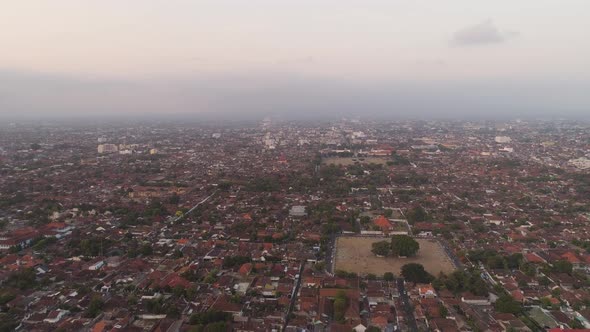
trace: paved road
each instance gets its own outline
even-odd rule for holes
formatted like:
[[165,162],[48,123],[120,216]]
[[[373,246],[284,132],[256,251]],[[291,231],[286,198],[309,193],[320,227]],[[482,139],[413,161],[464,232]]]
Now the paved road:
[[202,204],[206,202],[212,197],[216,194],[217,190],[216,189],[213,193],[195,205],[189,210],[184,214],[180,216],[176,217],[172,220],[172,223],[174,223],[182,219],[191,213],[198,207]]
[[336,250],[335,249],[335,241],[337,237],[337,235],[336,234],[332,234],[330,238],[329,243],[327,247],[325,255],[326,271],[332,274],[334,274],[335,254]]
[[450,258],[456,269],[460,269],[462,266],[462,264],[457,257],[446,241],[444,240],[439,239],[438,241],[439,243],[445,251],[448,257]]
[[290,304],[284,319],[284,323],[283,327],[281,331],[285,331],[287,326],[296,301],[297,296],[301,283],[303,270],[305,265],[305,262],[301,262],[300,265],[299,274],[299,278],[297,279],[295,287],[292,294]]
[[410,331],[414,332],[418,332],[418,328],[416,322],[413,312],[413,309],[408,296],[405,290],[404,282],[404,278],[397,278],[397,286],[399,294],[404,306],[405,315],[407,319],[407,324]]

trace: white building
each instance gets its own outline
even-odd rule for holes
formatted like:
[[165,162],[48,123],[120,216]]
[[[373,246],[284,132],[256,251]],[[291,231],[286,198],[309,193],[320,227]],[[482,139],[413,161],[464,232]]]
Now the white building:
[[65,315],[69,313],[69,311],[60,309],[56,309],[58,310],[51,311],[48,315],[43,321],[47,323],[54,324],[60,321]]
[[98,151],[98,153],[114,153],[118,151],[118,149],[117,145],[113,144],[100,144],[97,149]]
[[495,142],[498,143],[503,144],[510,143],[512,141],[510,137],[506,136],[496,136],[495,138]]
[[590,159],[588,159],[584,157],[581,158],[568,160],[568,163],[573,166],[579,169],[585,170],[586,169],[590,169]]
[[98,270],[104,266],[105,265],[105,261],[104,260],[100,260],[92,264],[88,267],[88,271],[89,270],[95,271]]
[[301,217],[305,216],[307,215],[306,208],[305,206],[294,206],[290,209],[289,214],[290,216]]

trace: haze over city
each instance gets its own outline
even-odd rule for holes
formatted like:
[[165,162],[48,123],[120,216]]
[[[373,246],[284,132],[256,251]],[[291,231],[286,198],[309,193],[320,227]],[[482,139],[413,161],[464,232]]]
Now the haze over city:
[[290,118],[359,115],[392,118],[587,118],[590,113],[590,41],[588,37],[590,4],[583,0],[553,1],[546,0],[500,1],[279,1],[99,1],[89,2],[56,0],[52,1],[5,1],[0,12],[0,118],[136,117],[196,116],[244,118],[278,115]]
[[360,0],[48,0],[0,0],[0,332],[472,332],[590,332],[590,0]]

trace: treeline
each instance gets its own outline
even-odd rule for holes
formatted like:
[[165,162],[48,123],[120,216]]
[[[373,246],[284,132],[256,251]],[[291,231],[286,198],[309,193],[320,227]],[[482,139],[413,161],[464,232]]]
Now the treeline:
[[590,253],[590,240],[582,240],[576,239],[572,241],[572,245],[573,243],[574,245],[584,249],[587,253]]
[[190,315],[189,323],[192,325],[197,325],[190,331],[201,332],[224,332],[228,330],[229,324],[233,315],[219,311],[207,311],[209,312],[197,313]]
[[85,239],[81,239],[75,236],[68,242],[67,247],[73,250],[76,255],[91,256],[91,257],[98,256],[107,252],[111,247],[114,243],[112,240],[105,238],[95,236]]
[[470,292],[475,295],[480,296],[488,296],[489,294],[487,283],[483,280],[477,270],[457,270],[447,276],[447,275],[442,274],[432,282],[434,288],[438,291],[445,289],[450,291],[455,294],[459,294],[465,292]]
[[398,256],[407,257],[414,256],[418,251],[420,247],[418,242],[411,237],[406,235],[395,235],[391,237],[391,241],[381,241],[372,243],[372,252],[379,256],[387,256],[391,254]]
[[467,257],[474,262],[478,262],[484,264],[487,268],[492,269],[518,269],[522,267],[524,263],[523,255],[519,253],[512,254],[507,256],[503,256],[494,250],[484,249],[479,249],[477,250],[472,250],[467,253]]
[[254,179],[247,184],[245,189],[252,192],[270,192],[277,191],[281,189],[278,179],[266,176],[264,177],[258,177]]
[[248,256],[228,256],[230,257],[225,257],[223,261],[223,268],[232,268],[234,267],[243,265],[243,264],[251,262],[251,258]]
[[349,306],[348,299],[345,292],[341,290],[342,291],[338,291],[335,297],[334,302],[334,320],[342,324],[343,323],[345,322],[345,314],[348,307]]
[[4,286],[8,287],[17,288],[21,290],[27,290],[35,288],[39,285],[36,280],[36,274],[34,268],[26,268],[19,271],[14,272],[8,276],[4,282]]

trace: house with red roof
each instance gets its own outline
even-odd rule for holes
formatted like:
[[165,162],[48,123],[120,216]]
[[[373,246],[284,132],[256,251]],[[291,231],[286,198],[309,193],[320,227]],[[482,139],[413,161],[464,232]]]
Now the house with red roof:
[[432,285],[430,284],[422,284],[418,286],[418,288],[419,294],[421,298],[432,298],[436,297],[436,293]]
[[567,261],[573,265],[573,269],[574,268],[578,269],[582,267],[583,263],[583,261],[574,253],[570,251],[569,251],[559,256],[563,259]]
[[373,222],[375,226],[379,227],[384,233],[387,233],[393,229],[393,227],[391,223],[387,218],[382,215],[381,215],[375,219],[374,220]]
[[511,292],[511,296],[517,301],[524,303],[525,298],[523,293],[520,289],[516,289]]
[[239,268],[238,273],[241,275],[245,277],[249,275],[251,272],[253,267],[251,263],[245,263]]
[[526,253],[524,256],[525,260],[531,263],[536,263],[540,264],[542,263],[546,263],[546,260],[541,257],[535,253]]

